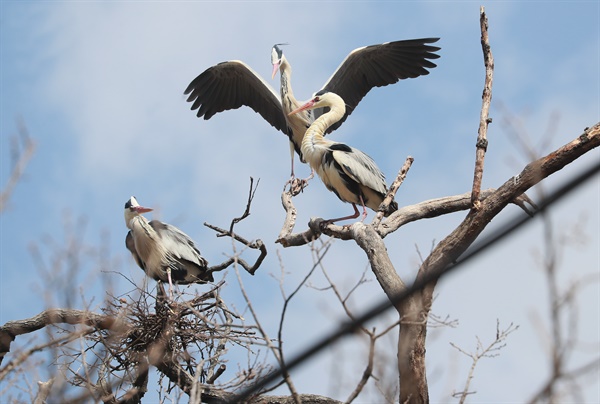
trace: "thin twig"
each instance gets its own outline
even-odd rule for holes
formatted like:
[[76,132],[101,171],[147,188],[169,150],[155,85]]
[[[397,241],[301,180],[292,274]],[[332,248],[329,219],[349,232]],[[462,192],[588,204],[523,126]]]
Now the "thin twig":
[[[565,290],[561,291],[562,282],[558,279],[559,256],[567,244],[562,238],[555,237],[550,214],[542,214],[544,226],[544,250],[541,256],[548,287],[548,305],[550,309],[549,317],[551,330],[550,335],[550,343],[548,354],[550,360],[547,379],[528,402],[533,403],[543,401],[551,402],[560,401],[561,397],[559,389],[561,383],[575,384],[574,379],[588,372],[597,371],[599,363],[598,358],[575,370],[568,370],[568,361],[579,342],[576,335],[578,328],[576,323],[578,311],[575,305],[575,300],[582,288],[587,282],[580,279]],[[572,394],[577,402],[578,389],[573,389]],[[569,322],[568,326],[563,324],[564,320]],[[578,374],[579,370],[584,373]]]
[[[311,275],[321,262],[323,258],[327,253],[331,244],[328,244],[318,258],[317,262],[314,263],[311,269],[305,277],[299,282],[297,286],[289,296],[284,296],[284,304],[282,308],[280,318],[278,330],[278,337],[279,343],[278,347],[279,355],[279,361],[283,372],[283,376],[286,381],[291,379],[286,367],[285,357],[283,350],[283,326],[288,306],[291,300],[298,292],[303,285],[305,285]],[[293,390],[292,393],[295,401],[297,399],[297,394]]]
[[345,402],[346,403],[350,403],[356,399],[372,375],[373,370],[374,366],[375,348],[376,338],[374,334],[376,329],[374,329],[368,333],[369,338],[369,342],[368,357],[367,364],[360,379],[355,388]]
[[[292,395],[297,394],[296,390],[288,372],[285,371],[285,366],[281,363],[280,351],[276,345],[274,345],[266,330],[262,326],[256,312],[249,297],[246,292],[243,281],[236,266],[236,274],[240,290],[250,312],[259,331],[267,345],[273,354],[278,363],[280,363],[280,368],[282,371],[282,376],[288,387],[292,393]],[[280,340],[278,345],[282,344]],[[257,393],[261,393],[258,390]]]
[[35,151],[36,145],[34,141],[29,137],[28,131],[23,122],[18,122],[18,131],[23,144],[21,152],[18,147],[14,147],[11,158],[13,162],[12,169],[6,184],[0,194],[0,213],[3,212],[7,205],[6,205],[16,185],[21,178],[29,162]]
[[250,177],[250,185],[247,202],[245,210],[241,216],[233,219],[231,222],[229,231],[205,222],[204,225],[209,228],[217,232],[217,237],[223,237],[227,236],[239,242],[252,249],[258,249],[261,253],[253,265],[248,264],[246,261],[237,256],[229,259],[220,264],[212,266],[207,269],[208,272],[214,272],[221,271],[233,264],[235,262],[239,263],[247,272],[253,275],[263,262],[267,255],[267,249],[262,240],[250,241],[234,233],[234,226],[250,215],[251,204],[254,198],[260,180],[257,181],[256,187],[253,186],[254,181],[252,177]]
[[399,171],[395,179],[391,185],[382,203],[381,203],[376,215],[371,224],[376,228],[380,223],[384,216],[385,212],[387,212],[391,203],[397,192],[399,188],[403,182],[415,158],[408,156],[405,161],[404,165],[402,167]]
[[257,180],[256,187],[253,188],[253,181],[254,183],[253,177],[250,177],[250,184],[248,198],[246,208],[244,212],[240,217],[232,219],[229,232],[233,234],[233,229],[235,225],[250,215],[250,208],[260,181],[261,179]]
[[467,352],[453,343],[449,344],[463,354],[471,358],[472,362],[463,390],[461,392],[453,394],[454,397],[460,397],[459,403],[464,404],[465,401],[468,395],[476,393],[469,391],[470,384],[474,376],[475,369],[480,359],[486,357],[491,358],[497,356],[499,351],[506,346],[505,340],[511,333],[519,328],[512,323],[504,330],[500,330],[499,320],[497,320],[496,329],[496,336],[494,341],[484,348],[481,340],[477,337],[477,342],[476,351],[473,353]]

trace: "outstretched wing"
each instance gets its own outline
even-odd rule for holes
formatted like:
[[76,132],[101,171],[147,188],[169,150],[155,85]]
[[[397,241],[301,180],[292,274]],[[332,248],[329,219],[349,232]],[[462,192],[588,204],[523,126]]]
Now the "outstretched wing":
[[193,103],[190,109],[197,110],[197,116],[207,120],[217,113],[227,110],[240,108],[242,106],[248,106],[258,113],[275,128],[287,135],[289,131],[279,97],[272,87],[247,65],[239,60],[223,62],[209,68],[199,75],[189,84],[184,93],[188,96],[187,101]]
[[[338,94],[346,102],[346,115],[326,131],[330,133],[339,127],[352,112],[365,95],[374,87],[380,87],[395,83],[402,79],[413,78],[429,74],[428,70],[437,67],[430,59],[437,59],[440,55],[433,53],[441,49],[427,44],[438,42],[439,38],[423,38],[390,42],[378,45],[373,45],[355,49],[348,55],[321,89]],[[316,117],[327,112],[328,109],[316,111]]]

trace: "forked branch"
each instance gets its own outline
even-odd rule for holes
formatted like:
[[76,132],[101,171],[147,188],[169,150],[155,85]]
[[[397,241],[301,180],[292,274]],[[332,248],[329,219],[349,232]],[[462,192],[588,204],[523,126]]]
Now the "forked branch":
[[253,275],[263,262],[267,254],[267,250],[265,245],[262,240],[250,241],[238,235],[234,231],[234,226],[250,215],[251,204],[258,186],[259,180],[254,188],[253,184],[254,180],[250,176],[250,187],[246,207],[241,216],[233,219],[228,230],[215,226],[205,222],[204,225],[217,232],[217,237],[222,237],[227,236],[239,242],[252,249],[258,249],[261,253],[253,265],[248,264],[246,261],[237,256],[230,258],[222,263],[208,268],[208,272],[215,272],[223,270],[231,265],[235,262],[239,263],[247,272]]

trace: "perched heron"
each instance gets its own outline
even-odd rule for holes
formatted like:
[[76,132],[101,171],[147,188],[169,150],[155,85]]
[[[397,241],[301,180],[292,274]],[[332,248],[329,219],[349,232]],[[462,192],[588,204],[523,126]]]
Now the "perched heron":
[[144,270],[147,275],[157,281],[168,282],[170,287],[169,292],[172,298],[172,291],[173,283],[183,284],[213,282],[212,273],[207,271],[208,261],[203,257],[191,238],[174,226],[156,220],[148,221],[142,214],[153,210],[149,208],[140,206],[135,197],[132,196],[125,204],[124,216],[126,225],[130,230],[126,237],[126,246],[139,266]]
[[[359,204],[363,207],[362,222],[367,217],[366,206],[377,212],[386,195],[387,187],[384,175],[370,156],[359,150],[342,143],[323,138],[324,134],[330,126],[334,124],[344,117],[346,108],[344,100],[338,95],[332,92],[320,91],[309,101],[289,114],[294,114],[307,110],[324,107],[328,107],[329,111],[317,118],[307,130],[301,145],[301,151],[306,160],[311,167],[319,176],[327,188],[336,194],[340,200],[351,203],[354,208],[354,215],[329,220],[329,222],[357,218],[360,213],[355,205]],[[399,208],[394,200],[385,214],[386,217]]]
[[[293,150],[297,152],[302,162],[307,162],[301,149],[302,140],[307,129],[325,110],[303,111],[293,115],[288,114],[301,105],[294,96],[291,85],[291,68],[279,44],[272,47],[271,60],[273,67],[272,78],[279,69],[281,75],[280,98],[269,84],[247,65],[241,61],[236,60],[223,62],[209,68],[194,79],[183,93],[190,96],[186,100],[193,103],[190,109],[197,110],[197,116],[208,120],[217,113],[247,105],[258,113],[274,127],[288,136],[290,141],[292,180],[294,176],[294,163]],[[374,87],[380,87],[395,83],[401,79],[414,78],[429,74],[428,70],[437,66],[430,60],[440,58],[436,53],[440,48],[429,44],[437,42],[440,38],[423,38],[390,42],[358,48],[350,52],[320,91],[334,92],[343,98],[347,106],[344,115],[326,130],[323,135],[337,129],[353,111],[364,96]]]

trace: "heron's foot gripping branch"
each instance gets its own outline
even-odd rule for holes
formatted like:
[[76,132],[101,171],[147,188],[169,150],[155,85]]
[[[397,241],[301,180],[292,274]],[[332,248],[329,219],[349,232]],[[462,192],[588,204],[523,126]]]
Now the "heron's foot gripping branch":
[[292,196],[296,196],[302,192],[309,184],[309,180],[313,177],[305,178],[307,179],[302,179],[295,177],[291,177],[286,183],[284,187],[284,193],[289,183],[289,192],[290,192]]

